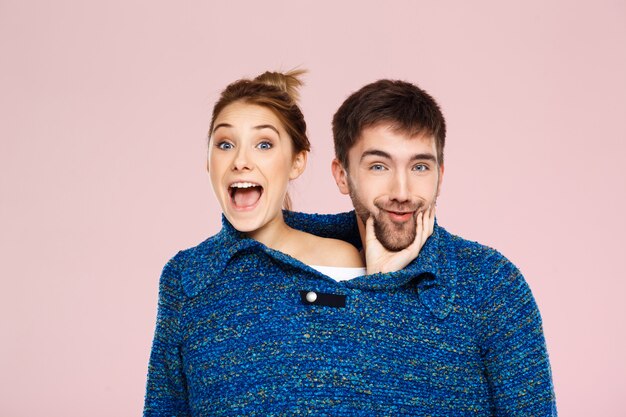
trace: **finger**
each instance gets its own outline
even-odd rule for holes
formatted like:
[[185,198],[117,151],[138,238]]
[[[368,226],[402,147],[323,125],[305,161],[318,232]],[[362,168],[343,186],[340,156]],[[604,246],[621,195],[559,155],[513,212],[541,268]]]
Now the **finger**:
[[366,227],[366,241],[370,242],[374,240],[376,240],[374,229],[374,224],[373,217],[369,216],[367,220],[365,225]]
[[430,221],[431,206],[429,206],[423,213],[422,221],[421,234],[419,235],[420,241],[420,250],[423,245],[430,235],[429,229]]
[[434,202],[431,206],[430,213],[428,221],[428,236],[429,236],[433,233],[434,229],[436,206]]
[[418,252],[419,250],[423,244],[423,238],[425,227],[425,212],[420,212],[418,215],[417,223],[418,223],[417,231],[417,235],[416,242],[419,238],[419,247],[417,248]]
[[425,212],[423,223],[423,241],[425,242],[428,237],[430,236],[431,232],[431,225],[433,221],[432,210],[432,205],[428,207],[428,208]]
[[429,206],[424,210],[423,215],[423,231],[426,232],[429,219],[430,219],[430,214],[431,206]]
[[423,218],[424,220],[423,212],[418,212],[416,220],[416,236],[414,240],[406,249],[408,250],[412,257],[416,257],[419,253],[419,249],[420,250],[423,243],[422,238],[423,240],[423,235],[424,225]]

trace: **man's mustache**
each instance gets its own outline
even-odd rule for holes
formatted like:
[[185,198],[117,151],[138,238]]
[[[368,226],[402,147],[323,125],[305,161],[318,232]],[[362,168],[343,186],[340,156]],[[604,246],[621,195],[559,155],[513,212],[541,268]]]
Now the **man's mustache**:
[[400,203],[395,201],[387,201],[383,202],[379,201],[374,201],[374,204],[378,209],[386,211],[405,213],[406,212],[416,212],[423,211],[426,205],[424,201],[420,200],[410,201]]

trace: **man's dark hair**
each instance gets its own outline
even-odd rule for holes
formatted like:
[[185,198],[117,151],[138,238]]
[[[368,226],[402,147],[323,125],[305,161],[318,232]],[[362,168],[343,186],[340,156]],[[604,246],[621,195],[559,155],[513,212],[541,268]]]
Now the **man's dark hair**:
[[335,150],[335,155],[344,168],[348,168],[348,152],[356,143],[364,129],[383,123],[387,123],[396,131],[407,134],[411,137],[422,134],[432,135],[435,140],[438,164],[443,164],[443,153],[446,131],[445,120],[438,104],[429,94],[415,85],[404,81],[383,79],[367,85],[351,95],[346,99],[334,115],[332,124]]

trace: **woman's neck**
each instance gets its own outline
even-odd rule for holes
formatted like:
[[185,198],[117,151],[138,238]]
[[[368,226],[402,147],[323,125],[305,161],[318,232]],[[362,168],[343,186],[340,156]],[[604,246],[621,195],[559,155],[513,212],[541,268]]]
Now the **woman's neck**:
[[247,236],[259,242],[272,249],[285,252],[284,248],[289,246],[289,240],[295,230],[288,226],[284,221],[283,216],[279,216],[268,223],[260,228],[251,232],[246,233]]

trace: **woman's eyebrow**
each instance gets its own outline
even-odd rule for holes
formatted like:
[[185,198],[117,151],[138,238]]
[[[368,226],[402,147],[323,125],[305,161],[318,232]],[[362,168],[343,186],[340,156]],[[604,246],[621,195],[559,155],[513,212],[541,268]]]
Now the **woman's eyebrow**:
[[219,128],[221,127],[232,128],[233,126],[227,123],[221,123],[217,125],[216,125],[213,130],[213,133]]
[[[267,128],[273,130],[280,138],[280,134],[278,130],[273,126],[269,124],[265,124],[261,125],[255,126],[252,129],[259,130]],[[229,128],[233,128],[233,125],[226,123],[220,123],[214,127],[213,132],[214,133],[218,128],[222,127]]]
[[280,134],[278,130],[273,126],[268,124],[266,124],[262,125],[254,126],[254,129],[259,130],[263,129],[268,128],[276,132],[276,133],[280,138]]

